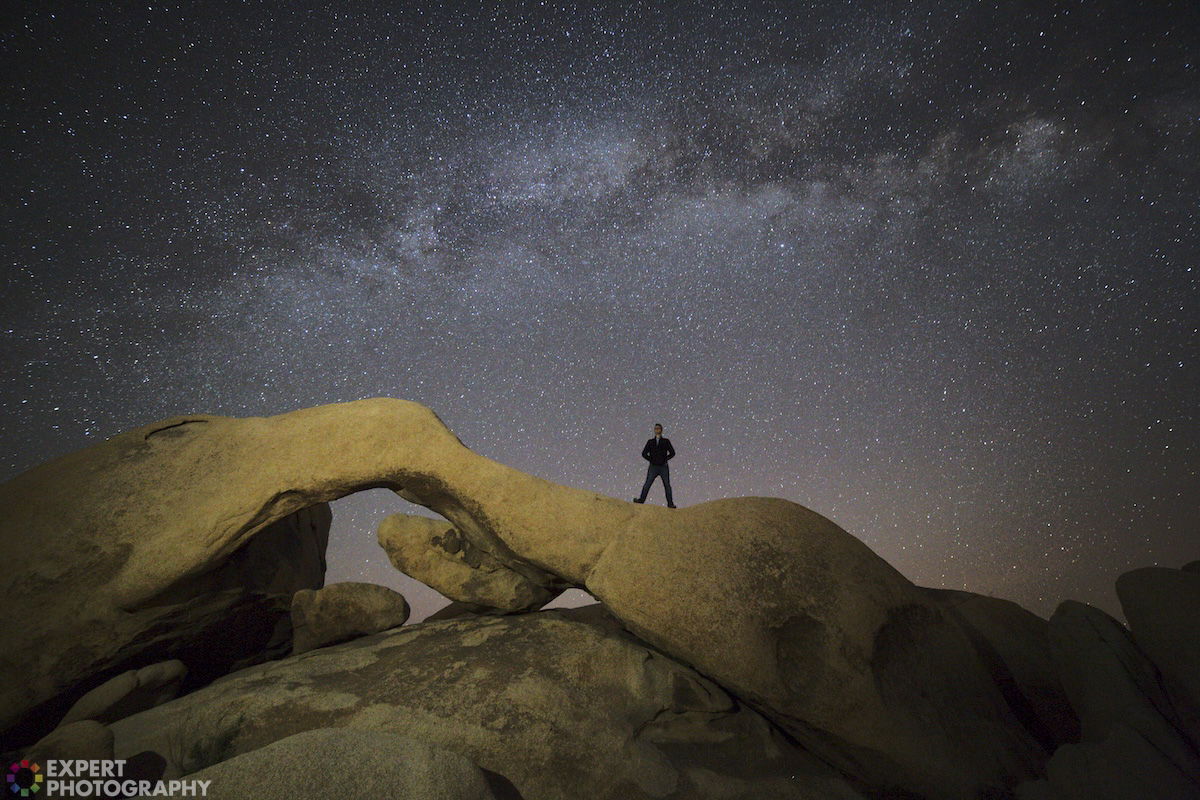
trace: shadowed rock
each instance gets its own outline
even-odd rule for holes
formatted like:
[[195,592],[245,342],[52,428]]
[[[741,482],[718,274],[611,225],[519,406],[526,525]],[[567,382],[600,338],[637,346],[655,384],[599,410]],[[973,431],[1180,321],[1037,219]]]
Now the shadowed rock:
[[935,589],[924,589],[960,620],[1013,713],[1049,754],[1063,743],[1079,741],[1079,721],[1065,693],[1051,653],[1047,621],[1010,601],[962,591]]
[[177,695],[187,672],[186,666],[180,660],[171,660],[123,673],[89,692],[73,705],[60,722],[60,726],[79,720],[94,720],[104,723],[109,723],[172,699]]
[[480,614],[496,614],[501,613],[493,609],[483,609],[475,605],[452,600],[448,605],[444,606],[421,620],[424,622],[455,618]]
[[1064,745],[1056,751],[1047,766],[1047,779],[1021,787],[1021,797],[1099,797],[1126,798],[1145,797],[1200,798],[1200,784],[1193,778],[1200,775],[1200,757],[1181,733],[1178,717],[1162,685],[1159,672],[1135,644],[1124,627],[1105,612],[1080,602],[1064,601],[1049,621],[1051,649],[1065,690],[1081,721],[1081,743]]
[[1159,672],[1136,645],[1123,625],[1098,608],[1074,601],[1063,601],[1049,622],[1051,650],[1066,692],[1081,721],[1081,741],[1101,741],[1113,725],[1121,723],[1138,730],[1165,753],[1175,752],[1183,767],[1189,765],[1187,752],[1177,747],[1173,705],[1163,689]]
[[1150,798],[1176,800],[1200,800],[1200,786],[1179,768],[1140,733],[1126,725],[1119,723],[1111,728],[1106,738],[1099,742],[1062,746],[1047,764],[1048,779],[1018,786],[1017,800],[1146,800]]
[[1200,748],[1200,621],[1200,573],[1156,567],[1147,567],[1122,574],[1116,582],[1117,593],[1136,644],[1162,673],[1166,690],[1179,716],[1180,724],[1195,748]]
[[[287,654],[291,648],[290,604],[294,591],[322,586],[331,514],[324,503],[265,520],[255,537],[240,540],[239,547],[207,560],[193,561],[191,538],[206,540],[196,522],[219,512],[190,492],[189,480],[203,486],[206,479],[207,448],[185,446],[194,479],[164,449],[160,436],[181,437],[188,426],[175,426],[145,442],[140,435],[127,434],[43,465],[0,485],[0,540],[8,554],[8,569],[0,577],[5,611],[0,620],[0,713],[3,747],[20,747],[44,735],[81,696],[122,673],[169,660],[181,660],[188,669],[179,691],[189,691],[239,667]],[[132,556],[163,579],[147,589],[151,574],[123,573]],[[137,601],[120,598],[128,583],[147,588]],[[31,536],[39,546],[27,546]]]

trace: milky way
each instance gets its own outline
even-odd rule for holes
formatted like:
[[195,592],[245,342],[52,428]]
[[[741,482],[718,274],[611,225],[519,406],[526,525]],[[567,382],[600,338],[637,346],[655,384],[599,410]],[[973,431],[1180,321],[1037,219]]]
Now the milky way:
[[[503,3],[444,8],[421,4],[143,4],[107,11],[88,4],[21,4],[4,28],[2,379],[3,478],[136,426],[179,413],[262,415],[382,394],[426,403],[476,452],[556,482],[630,500],[646,475],[640,449],[657,421],[678,450],[670,473],[678,505],[742,495],[786,497],[830,517],[919,584],[1006,596],[1045,616],[1067,596],[1119,612],[1111,582],[1125,569],[1200,559],[1197,513],[1197,200],[1200,196],[1199,20],[1195,4],[1017,3],[622,4]],[[420,619],[446,600],[391,569],[373,534],[384,514],[423,511],[380,489],[335,502],[328,580],[371,580],[404,590]]]

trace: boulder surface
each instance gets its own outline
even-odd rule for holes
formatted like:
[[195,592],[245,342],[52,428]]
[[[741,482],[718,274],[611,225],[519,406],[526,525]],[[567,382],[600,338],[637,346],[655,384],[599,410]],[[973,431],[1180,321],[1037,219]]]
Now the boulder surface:
[[1081,603],[1065,600],[1049,620],[1051,650],[1065,690],[1081,721],[1081,738],[1078,744],[1065,744],[1056,750],[1047,765],[1047,778],[1022,785],[1018,794],[1023,799],[1104,797],[1119,800],[1152,797],[1188,799],[1200,798],[1200,756],[1182,733],[1176,711],[1162,685],[1160,673],[1135,644],[1127,629],[1100,609]]
[[306,589],[295,592],[292,600],[291,617],[294,629],[293,642],[293,653],[298,653],[402,625],[409,617],[410,609],[403,595],[387,587],[375,584],[356,582],[340,582],[316,590]]
[[241,670],[191,694],[113,724],[117,758],[151,750],[166,758],[170,775],[188,775],[303,731],[330,727],[389,732],[457,751],[484,769],[503,775],[523,797],[541,800],[752,797],[759,798],[859,798],[859,794],[836,773],[790,742],[774,725],[708,679],[633,637],[598,604],[576,609],[558,609],[519,615],[479,616],[410,625]]
[[176,696],[187,673],[186,667],[180,660],[171,660],[123,673],[87,693],[69,709],[60,722],[60,726],[79,720],[95,720],[105,724],[170,700]]
[[468,759],[454,751],[383,731],[340,728],[321,728],[294,734],[186,776],[188,780],[209,781],[204,796],[210,800],[327,800],[332,796],[351,798],[403,798],[407,800],[505,800],[491,791],[488,776]]
[[[169,456],[155,457],[163,447],[123,434],[116,439],[45,464],[0,486],[0,541],[11,555],[12,569],[0,575],[5,611],[0,623],[0,725],[0,749],[23,746],[46,734],[82,696],[125,672],[172,660],[181,661],[188,670],[177,689],[188,691],[242,666],[287,654],[291,648],[290,602],[294,591],[322,586],[331,513],[324,502],[268,520],[253,538],[244,538],[223,554],[198,562],[186,560],[171,545],[173,525],[184,519],[206,518],[212,509],[188,508],[181,496],[175,508],[163,507],[169,492]],[[132,554],[144,548],[149,558],[179,568],[150,595],[134,603],[120,599],[122,566]],[[141,471],[139,457],[156,461],[167,474],[157,479]],[[42,543],[38,548],[19,547],[15,542],[32,534]],[[195,530],[196,539],[209,538]]]
[[429,586],[448,598],[480,611],[518,612],[536,609],[549,602],[567,586],[559,579],[539,584],[517,571],[510,569],[484,549],[477,547],[449,522],[416,515],[394,514],[385,518],[378,527],[377,538],[393,565],[400,571]]
[[1155,567],[1147,567],[1122,574],[1117,580],[1116,589],[1134,640],[1162,674],[1164,687],[1178,717],[1180,725],[1196,749],[1200,751],[1200,621],[1200,574],[1189,571]]

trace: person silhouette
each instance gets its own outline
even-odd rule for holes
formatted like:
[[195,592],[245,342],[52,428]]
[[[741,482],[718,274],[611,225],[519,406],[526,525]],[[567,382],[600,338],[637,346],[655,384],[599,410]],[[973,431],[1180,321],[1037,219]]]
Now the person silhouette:
[[654,436],[648,440],[641,454],[649,463],[645,482],[642,488],[640,497],[633,499],[634,503],[644,503],[647,495],[656,477],[661,477],[668,508],[677,508],[673,502],[669,471],[668,461],[675,456],[675,451],[669,439],[662,436],[663,428],[661,424],[654,424]]

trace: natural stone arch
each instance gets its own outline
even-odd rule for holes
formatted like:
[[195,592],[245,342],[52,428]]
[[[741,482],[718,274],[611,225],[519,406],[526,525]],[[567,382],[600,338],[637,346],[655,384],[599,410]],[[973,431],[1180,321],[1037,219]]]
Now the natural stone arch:
[[544,582],[580,586],[604,603],[631,632],[727,687],[831,763],[875,785],[900,787],[936,798],[1002,792],[1037,772],[1046,755],[1012,717],[966,636],[939,607],[922,616],[922,635],[953,656],[922,674],[894,678],[922,684],[901,696],[939,693],[937,708],[970,707],[975,714],[924,719],[924,709],[888,706],[890,673],[872,669],[877,632],[887,623],[899,637],[894,610],[936,605],[866,546],[823,516],[783,499],[754,497],[718,500],[679,510],[640,505],[556,484],[471,452],[426,406],[404,400],[372,398],[257,419],[188,415],[145,426],[40,466],[0,487],[0,540],[16,558],[5,576],[4,641],[18,644],[0,654],[0,725],[68,684],[68,678],[129,635],[138,615],[152,610],[154,600],[219,562],[277,518],[368,488],[385,487],[444,516],[470,541],[510,569]]
[[[0,729],[93,671],[126,642],[148,629],[159,608],[188,599],[189,588],[276,521],[366,489],[385,488],[440,514],[505,565],[533,581],[553,586],[578,585],[606,542],[607,520],[580,512],[600,505],[619,513],[624,502],[553,484],[473,453],[425,405],[397,399],[375,398],[322,406],[269,417],[234,418],[188,413],[127,431],[94,446],[41,464],[0,486],[0,537],[10,558],[1,578],[5,609],[0,625],[6,646],[0,654]],[[540,547],[530,537],[550,498],[555,513],[591,523],[556,546]]]

